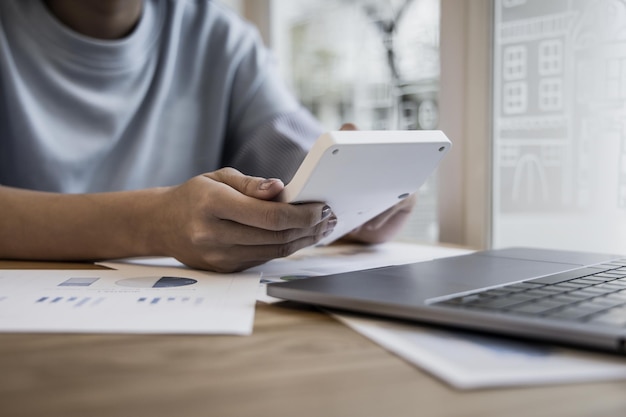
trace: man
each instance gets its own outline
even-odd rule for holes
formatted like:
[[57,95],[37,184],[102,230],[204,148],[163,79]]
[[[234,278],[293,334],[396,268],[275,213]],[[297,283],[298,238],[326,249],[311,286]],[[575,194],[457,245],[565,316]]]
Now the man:
[[[209,0],[5,0],[0,3],[0,259],[85,260],[154,255],[172,256],[191,267],[224,272],[246,269],[316,243],[334,228],[337,219],[323,202],[295,206],[272,201],[288,181],[321,130],[311,116],[301,108],[279,80],[269,54],[261,44],[255,31],[227,9]],[[365,242],[386,241],[401,227],[414,202],[408,200],[350,234],[350,238]]]

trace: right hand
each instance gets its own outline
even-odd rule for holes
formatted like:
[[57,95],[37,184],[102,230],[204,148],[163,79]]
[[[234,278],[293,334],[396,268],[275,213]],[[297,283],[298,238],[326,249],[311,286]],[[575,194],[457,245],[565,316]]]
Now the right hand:
[[221,272],[231,272],[243,270],[266,262],[272,259],[287,256],[302,248],[313,245],[332,231],[337,221],[324,203],[311,203],[296,205],[272,201],[285,187],[280,180],[247,176],[232,168],[225,168],[195,177],[178,186],[167,188],[161,197],[163,210],[157,214],[157,223],[152,230],[151,238],[155,245],[155,251],[165,255],[172,256],[190,267]]

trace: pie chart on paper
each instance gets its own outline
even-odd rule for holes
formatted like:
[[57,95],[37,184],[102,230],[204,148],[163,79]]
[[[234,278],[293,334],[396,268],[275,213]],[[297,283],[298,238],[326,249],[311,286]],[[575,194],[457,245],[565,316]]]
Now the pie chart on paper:
[[197,280],[189,278],[166,276],[148,276],[144,277],[140,277],[128,278],[117,281],[116,285],[135,288],[169,288],[186,286],[196,284]]

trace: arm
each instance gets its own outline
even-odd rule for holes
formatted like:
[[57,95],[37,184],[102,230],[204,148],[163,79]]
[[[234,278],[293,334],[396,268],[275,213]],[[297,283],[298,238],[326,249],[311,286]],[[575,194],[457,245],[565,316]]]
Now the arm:
[[[278,177],[286,182],[290,180],[315,140],[324,131],[318,121],[298,105],[292,94],[287,90],[274,69],[273,62],[269,59],[261,45],[246,59],[256,55],[258,59],[251,61],[265,63],[254,71],[237,71],[236,89],[232,96],[233,114],[231,141],[226,146],[224,165],[234,166],[249,174],[256,175]],[[416,202],[415,196],[404,200],[396,206],[382,214],[346,236],[344,240],[366,243],[379,243],[392,239],[403,227]],[[345,123],[341,130],[356,130],[355,125]],[[255,67],[248,62],[242,68]]]
[[261,264],[273,258],[286,256],[301,248],[314,244],[334,225],[329,212],[322,203],[294,206],[270,201],[283,189],[281,181],[245,176],[230,167],[193,178],[179,186],[120,192],[93,194],[60,194],[29,191],[0,186],[0,258],[51,260],[88,260],[134,256],[159,255],[173,256],[189,266],[223,272],[235,271]]

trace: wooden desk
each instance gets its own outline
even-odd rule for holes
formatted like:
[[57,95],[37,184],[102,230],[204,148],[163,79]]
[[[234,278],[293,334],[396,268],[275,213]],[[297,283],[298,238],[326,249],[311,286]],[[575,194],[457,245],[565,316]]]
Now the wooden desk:
[[0,417],[38,416],[89,417],[112,416],[163,417],[246,416],[360,416],[390,417],[413,416],[514,417],[518,416],[583,417],[626,417],[626,382],[618,382],[461,392],[454,390],[315,309],[288,303],[269,305],[258,303],[253,336],[230,336],[61,335],[57,334],[0,334]]

